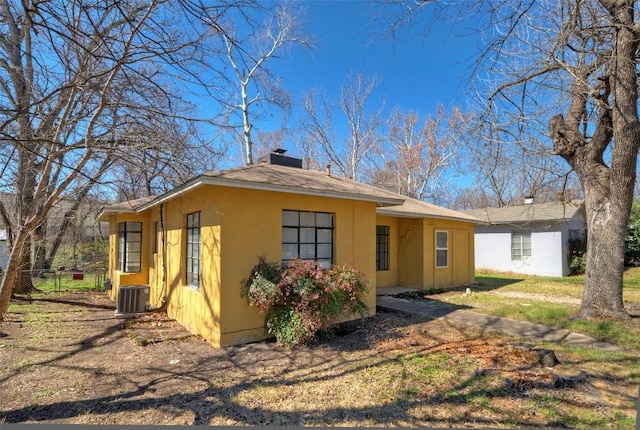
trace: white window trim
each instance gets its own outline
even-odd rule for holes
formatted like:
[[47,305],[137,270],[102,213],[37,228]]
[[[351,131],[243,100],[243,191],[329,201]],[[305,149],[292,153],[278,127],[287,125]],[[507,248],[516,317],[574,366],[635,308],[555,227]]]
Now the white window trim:
[[[532,236],[531,232],[528,232],[511,232],[511,249],[510,247],[511,261],[527,263],[532,261]],[[519,250],[520,248],[520,259],[515,259],[513,254],[514,246],[514,235],[520,236]],[[523,237],[526,235],[530,236],[529,237],[530,248],[529,251],[529,255],[524,255]]]
[[[449,231],[445,230],[435,230],[435,267],[439,269],[445,268],[449,268]],[[445,248],[443,248],[438,246],[438,233],[446,233],[447,243]],[[438,265],[438,251],[446,251],[446,265]]]

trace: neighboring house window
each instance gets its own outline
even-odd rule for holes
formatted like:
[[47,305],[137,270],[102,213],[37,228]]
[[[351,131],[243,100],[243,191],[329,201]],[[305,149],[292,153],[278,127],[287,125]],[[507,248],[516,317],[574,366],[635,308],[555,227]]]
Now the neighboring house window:
[[532,256],[531,251],[531,233],[512,233],[511,238],[511,255],[513,261],[530,261]]
[[200,287],[201,271],[201,238],[200,229],[201,225],[200,220],[200,212],[198,212],[187,215],[186,238],[186,284],[198,288]]
[[379,271],[385,270],[389,270],[389,226],[385,226],[377,225],[376,228],[376,270]]
[[333,217],[332,213],[283,210],[282,215],[282,260],[284,264],[293,259],[310,260],[317,261],[319,266],[323,268],[331,267],[333,262]]
[[138,222],[123,222],[119,224],[119,232],[118,236],[119,240],[118,253],[118,267],[120,271],[127,272],[141,272],[142,242],[142,223]]
[[569,241],[574,242],[580,241],[584,239],[584,234],[583,230],[574,229],[570,229],[569,232]]
[[436,231],[436,267],[441,268],[448,267],[448,231]]

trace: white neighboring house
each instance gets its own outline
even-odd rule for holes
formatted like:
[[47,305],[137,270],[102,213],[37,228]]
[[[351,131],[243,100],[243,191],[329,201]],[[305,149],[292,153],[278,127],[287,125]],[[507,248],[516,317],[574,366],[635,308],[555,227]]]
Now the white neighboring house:
[[570,240],[584,239],[586,235],[586,225],[583,201],[565,202],[558,201],[545,203],[530,203],[522,205],[497,208],[487,208],[464,211],[486,222],[486,225],[475,225],[475,265],[477,270],[487,270],[545,276],[567,276],[571,274],[568,262]]
[[7,242],[7,237],[6,230],[0,230],[0,270],[4,271],[6,267],[8,261],[9,253]]

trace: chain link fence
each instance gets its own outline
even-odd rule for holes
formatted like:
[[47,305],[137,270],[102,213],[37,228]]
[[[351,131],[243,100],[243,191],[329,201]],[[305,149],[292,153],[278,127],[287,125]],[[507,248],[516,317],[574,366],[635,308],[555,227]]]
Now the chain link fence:
[[69,270],[23,270],[21,273],[21,280],[23,285],[28,285],[29,281],[36,290],[58,292],[63,291],[82,290],[105,291],[106,269],[95,269],[79,271]]

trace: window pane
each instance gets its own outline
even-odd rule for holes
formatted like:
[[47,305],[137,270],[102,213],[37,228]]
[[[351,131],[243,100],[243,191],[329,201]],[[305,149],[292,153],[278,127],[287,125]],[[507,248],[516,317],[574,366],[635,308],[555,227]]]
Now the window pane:
[[196,212],[187,215],[186,236],[186,259],[185,263],[186,269],[186,283],[197,288],[200,288],[201,269],[200,271],[201,261],[201,243],[200,220],[201,216],[200,212]]
[[446,250],[437,250],[436,253],[437,253],[436,266],[439,267],[447,267],[448,263],[448,251]]
[[513,261],[522,261],[531,259],[531,233],[512,233],[512,251],[511,256]]
[[191,262],[193,262],[193,271],[194,275],[198,275],[200,272],[200,260],[196,259],[195,259]]
[[300,242],[303,243],[315,243],[315,228],[300,228]]
[[332,256],[332,245],[330,244],[318,244],[317,247],[317,258],[320,259],[330,259]]
[[437,249],[447,249],[448,247],[448,233],[446,232],[438,232],[436,233],[437,237]]
[[118,229],[119,233],[118,242],[118,266],[119,270],[127,272],[139,272],[141,269],[141,252],[142,246],[141,242],[142,238],[142,223],[138,222],[124,222],[119,224]]
[[332,230],[330,229],[318,229],[317,232],[317,242],[320,243],[331,243],[332,241]]
[[316,216],[316,226],[321,227],[333,227],[332,218],[333,220],[332,214],[324,213],[317,213]]
[[296,211],[283,211],[283,226],[299,226],[299,219],[298,212]]
[[298,229],[296,228],[283,228],[282,237],[283,235],[282,239],[283,243],[297,243],[298,241]]
[[324,260],[324,267],[331,267],[333,254],[333,214],[307,211],[303,212],[290,210],[283,212],[282,243],[282,261],[285,263],[295,258],[307,260]]
[[326,269],[331,268],[332,265],[331,260],[317,260],[318,266],[323,269]]
[[132,252],[140,252],[141,248],[141,243],[139,242],[128,242],[126,246],[126,250],[128,254]]
[[298,258],[298,245],[296,244],[283,244],[282,253],[282,259],[285,261]]
[[142,223],[136,222],[125,222],[126,226],[125,227],[127,232],[141,232],[142,228]]
[[300,225],[303,226],[315,227],[316,223],[315,221],[316,219],[316,214],[312,212],[300,212]]
[[125,270],[127,272],[139,272],[141,269],[141,267],[139,263],[131,262],[129,262],[126,267]]
[[300,245],[300,258],[303,259],[315,259],[316,256],[315,251],[315,245],[313,244],[302,244],[304,245]]

